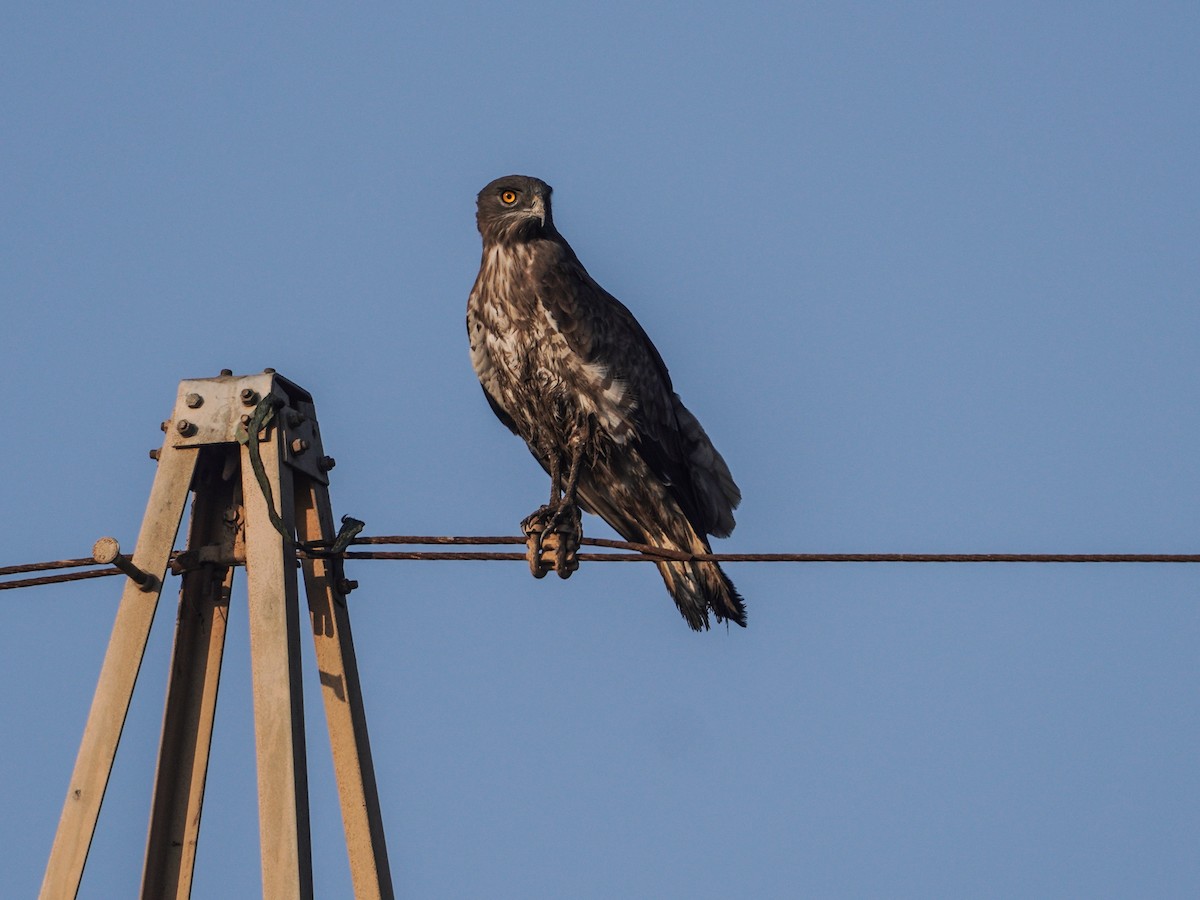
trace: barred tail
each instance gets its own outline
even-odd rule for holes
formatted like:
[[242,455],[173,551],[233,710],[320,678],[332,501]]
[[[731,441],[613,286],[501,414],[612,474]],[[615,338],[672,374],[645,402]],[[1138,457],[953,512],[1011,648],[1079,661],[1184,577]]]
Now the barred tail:
[[[707,539],[679,506],[668,486],[654,477],[637,454],[603,461],[596,464],[579,486],[579,500],[584,509],[599,515],[627,540],[695,555],[711,553]],[[729,620],[746,627],[746,614],[744,600],[717,563],[708,561],[678,562],[658,562],[657,567],[678,609],[693,630],[700,631],[710,628],[710,611],[720,621]],[[638,486],[636,493],[621,487],[630,483]],[[727,527],[732,528],[731,515]]]
[[[746,628],[746,613],[744,601],[732,582],[716,562],[699,561],[695,562],[666,562],[658,564],[658,569],[676,605],[692,629],[696,631],[707,630],[709,626],[709,610],[715,615],[718,622],[729,620]],[[690,547],[678,547],[676,542],[664,535],[654,542],[660,546],[676,548],[698,554],[710,552],[707,542],[693,533]]]

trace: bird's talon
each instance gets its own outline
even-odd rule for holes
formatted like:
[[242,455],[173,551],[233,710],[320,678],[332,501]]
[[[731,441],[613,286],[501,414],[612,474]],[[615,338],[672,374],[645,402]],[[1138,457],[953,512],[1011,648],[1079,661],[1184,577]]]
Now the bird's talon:
[[562,504],[557,507],[543,506],[528,516],[521,522],[521,527],[526,536],[527,551],[526,556],[532,575],[536,578],[543,578],[552,569],[557,572],[560,578],[568,578],[578,567],[577,553],[580,546],[582,534],[579,508],[571,504]]
[[577,547],[573,547],[565,537],[556,535],[559,539],[556,543],[554,568],[559,577],[563,579],[569,578],[572,573],[578,569]]
[[546,532],[547,517],[550,512],[550,507],[541,507],[521,521],[521,528],[526,536],[527,551],[526,556],[533,577],[540,579],[545,577],[550,568],[544,558],[545,552],[543,546],[543,542]]
[[573,504],[563,504],[552,518],[548,530],[554,543],[554,568],[560,578],[567,579],[579,566],[577,555],[582,539],[581,519],[579,508]]
[[522,530],[527,536],[535,532],[539,533],[546,530],[549,519],[557,510],[553,507],[548,505],[544,505],[530,514],[521,521],[520,526]]
[[526,537],[527,550],[526,555],[532,576],[538,579],[544,578],[554,565],[553,559],[549,557],[545,544],[549,531],[549,522],[555,512],[554,507],[542,506],[521,521],[521,527]]

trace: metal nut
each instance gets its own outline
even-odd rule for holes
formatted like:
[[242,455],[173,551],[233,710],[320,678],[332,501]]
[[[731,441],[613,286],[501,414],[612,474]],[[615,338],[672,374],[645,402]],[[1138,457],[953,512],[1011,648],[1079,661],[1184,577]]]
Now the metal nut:
[[326,472],[333,469],[336,465],[336,461],[333,457],[325,455],[327,456],[322,456],[318,462],[318,468],[322,471]]
[[186,437],[190,437],[196,433],[197,427],[192,423],[186,419],[182,419],[177,422],[176,428],[179,434]]
[[188,393],[185,398],[185,402],[188,407],[194,409],[199,408],[204,402],[203,397],[197,393]]
[[240,393],[241,402],[247,406],[252,406],[256,404],[259,398],[257,392],[250,388],[244,388]]
[[299,455],[303,453],[309,449],[309,442],[301,438],[297,438],[291,442],[291,449],[294,454]]
[[149,450],[149,458],[156,461],[159,460],[161,452],[159,448]]

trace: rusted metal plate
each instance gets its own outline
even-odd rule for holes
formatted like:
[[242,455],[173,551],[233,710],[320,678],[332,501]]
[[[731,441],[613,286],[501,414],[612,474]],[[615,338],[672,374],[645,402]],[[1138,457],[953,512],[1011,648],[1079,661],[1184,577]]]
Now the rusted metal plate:
[[275,372],[254,375],[183,380],[180,384],[171,418],[165,424],[168,444],[178,447],[195,447],[221,443],[237,443],[240,429],[244,430],[260,400],[269,393],[283,401],[270,423],[258,433],[259,442],[275,439],[276,428],[281,430],[286,463],[327,485],[327,469],[323,465],[324,453],[314,407],[309,393]]
[[243,424],[243,417],[248,421],[260,399],[273,391],[276,383],[276,375],[264,373],[246,376],[220,376],[216,378],[187,380],[180,382],[175,405],[166,429],[168,443],[177,447],[194,447],[219,443],[237,443],[237,428]]

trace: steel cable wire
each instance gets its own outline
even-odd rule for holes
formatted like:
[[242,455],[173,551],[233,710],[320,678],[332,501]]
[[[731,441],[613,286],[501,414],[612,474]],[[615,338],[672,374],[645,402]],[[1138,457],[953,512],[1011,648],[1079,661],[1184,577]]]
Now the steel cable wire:
[[[1021,553],[722,553],[694,554],[637,543],[598,538],[583,538],[582,545],[627,552],[578,553],[581,562],[642,562],[687,561],[790,563],[1061,563],[1088,564],[1139,563],[1143,564],[1200,563],[1200,554],[1124,553],[1095,554]],[[442,551],[408,550],[380,551],[348,550],[341,554],[346,559],[408,561],[526,561],[526,553],[502,551]],[[526,545],[526,539],[521,536],[446,536],[386,535],[354,538],[352,546],[408,545],[413,546],[485,546]],[[117,568],[105,568],[0,582],[0,590],[28,587],[122,574]],[[90,557],[0,567],[0,577],[66,568],[78,568],[97,565]]]

